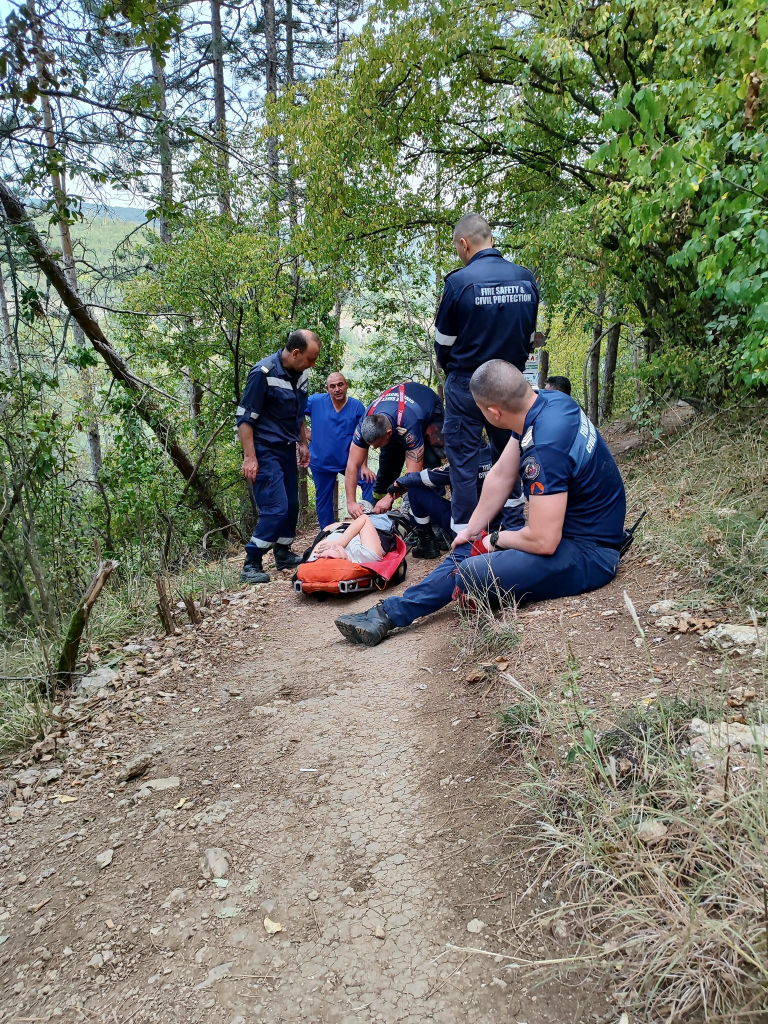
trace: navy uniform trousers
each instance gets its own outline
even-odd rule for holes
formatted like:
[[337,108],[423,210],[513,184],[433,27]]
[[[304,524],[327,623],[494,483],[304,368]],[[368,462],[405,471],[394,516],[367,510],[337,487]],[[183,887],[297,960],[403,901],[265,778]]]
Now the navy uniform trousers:
[[[451,480],[451,527],[456,534],[466,527],[477,504],[477,485],[483,441],[483,428],[487,432],[495,464],[511,436],[511,431],[493,427],[486,421],[471,394],[469,387],[471,373],[451,371],[446,378],[445,391],[444,443],[449,463]],[[519,479],[502,511],[503,528],[509,530],[518,529],[524,525],[524,499]]]
[[581,594],[604,586],[615,577],[619,563],[619,551],[592,542],[563,539],[553,555],[544,556],[511,549],[470,557],[471,545],[461,545],[419,583],[408,588],[402,595],[388,598],[382,602],[383,609],[397,627],[407,626],[418,618],[434,612],[450,603],[455,587],[468,596],[486,596],[493,601],[514,600],[521,602],[545,600]]
[[417,525],[422,526],[433,524],[440,527],[450,539],[451,506],[448,499],[433,489],[417,486],[413,486],[407,490],[410,505],[411,515]]
[[254,447],[260,468],[252,488],[253,497],[260,514],[252,535],[246,546],[246,551],[266,551],[275,543],[288,546],[294,541],[299,511],[296,442],[273,443],[268,446],[261,445],[257,442]]

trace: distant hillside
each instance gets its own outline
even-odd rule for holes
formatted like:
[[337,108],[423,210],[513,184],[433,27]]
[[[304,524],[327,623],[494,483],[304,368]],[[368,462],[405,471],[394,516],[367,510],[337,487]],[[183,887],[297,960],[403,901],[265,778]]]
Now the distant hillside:
[[146,219],[146,211],[138,208],[115,206],[104,207],[95,204],[83,203],[82,208],[87,220],[94,216],[134,223],[144,223]]

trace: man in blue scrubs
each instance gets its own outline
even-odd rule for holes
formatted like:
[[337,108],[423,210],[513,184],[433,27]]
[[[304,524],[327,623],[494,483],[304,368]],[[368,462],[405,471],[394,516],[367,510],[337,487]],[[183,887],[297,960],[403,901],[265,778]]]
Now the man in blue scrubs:
[[[454,550],[443,563],[418,584],[360,614],[340,616],[335,623],[348,641],[374,647],[393,629],[404,626],[448,604],[453,596],[473,595],[524,602],[576,595],[604,586],[615,577],[624,533],[626,502],[623,480],[607,445],[573,399],[557,391],[534,392],[516,367],[501,360],[492,360],[475,370],[470,383],[473,398],[490,424],[512,431],[512,438],[485,481],[481,497],[467,525],[454,539]],[[481,542],[488,553],[471,556],[472,542],[488,527],[520,477],[528,504],[528,523],[521,528],[492,533]]]
[[[539,301],[538,285],[530,271],[504,258],[494,246],[490,225],[480,214],[471,213],[462,217],[454,229],[453,242],[463,266],[447,275],[435,323],[435,351],[438,362],[446,373],[444,437],[450,467],[452,490],[452,528],[456,533],[464,529],[475,506],[474,491],[484,430],[489,436],[494,462],[498,460],[510,437],[509,431],[497,425],[485,422],[470,393],[469,382],[474,371],[488,360],[501,359],[523,370],[534,339]],[[509,529],[522,525],[524,500],[520,486],[515,486],[507,497],[502,514],[504,523]]]
[[[366,409],[362,402],[348,395],[348,383],[343,374],[337,371],[329,375],[326,381],[326,392],[309,395],[306,414],[311,420],[312,428],[310,444],[310,468],[315,486],[316,498],[316,509],[319,525],[323,528],[334,522],[337,517],[334,513],[333,496],[337,475],[345,473],[350,446],[355,430],[366,414]],[[365,463],[358,473],[358,483],[362,488],[363,499],[372,503],[375,474]]]

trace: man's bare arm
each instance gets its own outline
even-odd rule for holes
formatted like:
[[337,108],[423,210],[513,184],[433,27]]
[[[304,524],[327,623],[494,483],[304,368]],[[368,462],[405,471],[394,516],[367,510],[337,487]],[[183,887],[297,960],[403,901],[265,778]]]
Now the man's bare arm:
[[513,436],[507,444],[499,459],[486,476],[478,504],[466,528],[458,534],[453,543],[454,548],[461,544],[473,541],[483,529],[486,529],[507,501],[519,477],[520,452],[519,443]]
[[367,450],[353,443],[350,447],[345,475],[345,489],[347,509],[351,517],[355,519],[363,513],[364,509],[356,500],[356,495],[358,475],[360,469],[367,457]]
[[528,504],[528,524],[518,531],[503,531],[499,533],[497,549],[514,549],[545,556],[554,554],[562,538],[562,532],[568,497],[567,491],[551,495],[530,496]]
[[244,458],[240,473],[252,484],[255,482],[259,470],[258,461],[255,452],[253,430],[249,424],[245,423],[241,423],[238,427],[238,435],[243,452]]

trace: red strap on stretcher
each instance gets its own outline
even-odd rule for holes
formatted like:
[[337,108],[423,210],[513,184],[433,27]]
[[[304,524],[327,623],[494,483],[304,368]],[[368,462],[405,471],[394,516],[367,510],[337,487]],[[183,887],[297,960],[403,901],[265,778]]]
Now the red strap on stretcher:
[[396,420],[396,426],[401,427],[404,419],[405,401],[405,383],[392,386],[379,396],[369,409],[367,415],[372,415],[380,402],[389,395],[397,388],[398,392],[398,408]]

